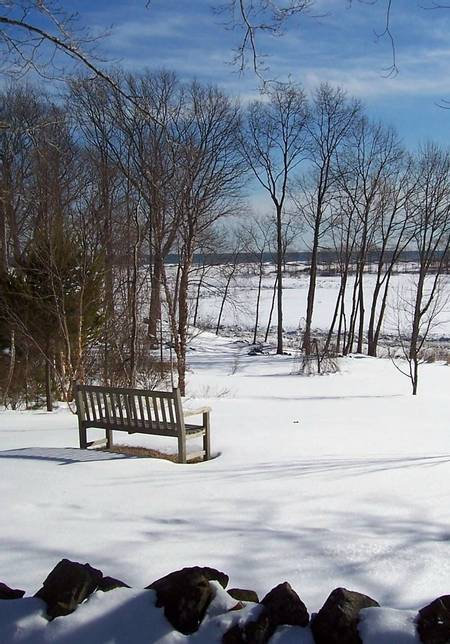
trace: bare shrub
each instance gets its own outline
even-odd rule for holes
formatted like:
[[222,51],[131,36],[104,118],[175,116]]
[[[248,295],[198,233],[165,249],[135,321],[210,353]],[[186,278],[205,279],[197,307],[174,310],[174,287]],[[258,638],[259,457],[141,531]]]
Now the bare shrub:
[[300,350],[296,355],[294,361],[293,373],[307,376],[331,374],[339,372],[338,355],[334,347],[330,344],[327,348],[325,343],[314,338],[312,344],[315,352],[307,354],[304,350]]

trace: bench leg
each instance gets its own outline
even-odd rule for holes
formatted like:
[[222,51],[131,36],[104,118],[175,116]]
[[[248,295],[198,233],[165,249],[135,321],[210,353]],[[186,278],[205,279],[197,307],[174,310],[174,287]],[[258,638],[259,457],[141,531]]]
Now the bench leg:
[[178,462],[181,463],[185,464],[187,462],[186,447],[186,440],[185,436],[181,435],[181,437],[179,434],[178,439]]
[[203,437],[203,441],[204,459],[205,461],[210,459],[211,455],[210,444],[210,415],[209,411],[203,413],[203,425],[205,429],[205,433]]
[[83,449],[87,449],[87,433],[86,428],[84,428],[79,422],[79,440],[80,448]]
[[114,444],[113,439],[113,434],[112,430],[105,430],[106,438],[106,447],[107,449],[111,449],[112,448]]

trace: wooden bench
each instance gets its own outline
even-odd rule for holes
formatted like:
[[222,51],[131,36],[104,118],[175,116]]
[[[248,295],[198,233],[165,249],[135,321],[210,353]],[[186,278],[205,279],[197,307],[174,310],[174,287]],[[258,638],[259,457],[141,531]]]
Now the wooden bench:
[[[183,412],[181,397],[178,388],[170,392],[85,385],[77,384],[75,388],[75,394],[78,419],[80,448],[87,448],[91,446],[112,448],[113,444],[113,431],[125,431],[130,434],[138,433],[174,437],[178,439],[178,462],[184,463],[195,458],[210,459],[210,409],[206,407]],[[186,440],[202,436],[203,450],[187,454]],[[105,429],[106,438],[101,440],[87,441],[87,432],[89,428]],[[185,424],[185,417],[202,414],[202,425]]]

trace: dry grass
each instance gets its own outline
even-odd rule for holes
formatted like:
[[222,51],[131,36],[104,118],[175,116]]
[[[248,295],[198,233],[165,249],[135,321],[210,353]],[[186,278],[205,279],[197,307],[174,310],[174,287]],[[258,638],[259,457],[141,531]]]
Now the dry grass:
[[[140,458],[154,458],[166,460],[176,463],[178,462],[178,455],[163,452],[154,449],[135,446],[122,445],[118,444],[109,449],[107,448],[99,448],[100,451]],[[187,463],[192,464],[202,462],[202,459],[198,458],[190,461]]]

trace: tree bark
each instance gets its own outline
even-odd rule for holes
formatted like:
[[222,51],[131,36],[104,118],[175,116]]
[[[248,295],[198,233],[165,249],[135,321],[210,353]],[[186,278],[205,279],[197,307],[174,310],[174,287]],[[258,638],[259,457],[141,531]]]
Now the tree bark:
[[308,357],[312,352],[311,337],[311,332],[314,303],[317,278],[317,265],[319,241],[319,224],[316,219],[311,257],[310,276],[307,299],[307,306],[303,344],[303,350]]
[[273,287],[273,291],[271,305],[265,336],[265,342],[267,342],[270,331],[275,302],[275,299],[277,291],[277,283],[278,277],[276,277],[274,283]]
[[163,259],[159,253],[154,253],[154,262],[151,280],[151,291],[149,313],[148,336],[157,347],[157,333],[158,323],[161,318],[161,283]]
[[283,249],[282,226],[282,209],[281,205],[277,205],[277,210],[276,214],[277,220],[277,295],[277,354],[282,355],[283,353],[283,256],[284,254]]

